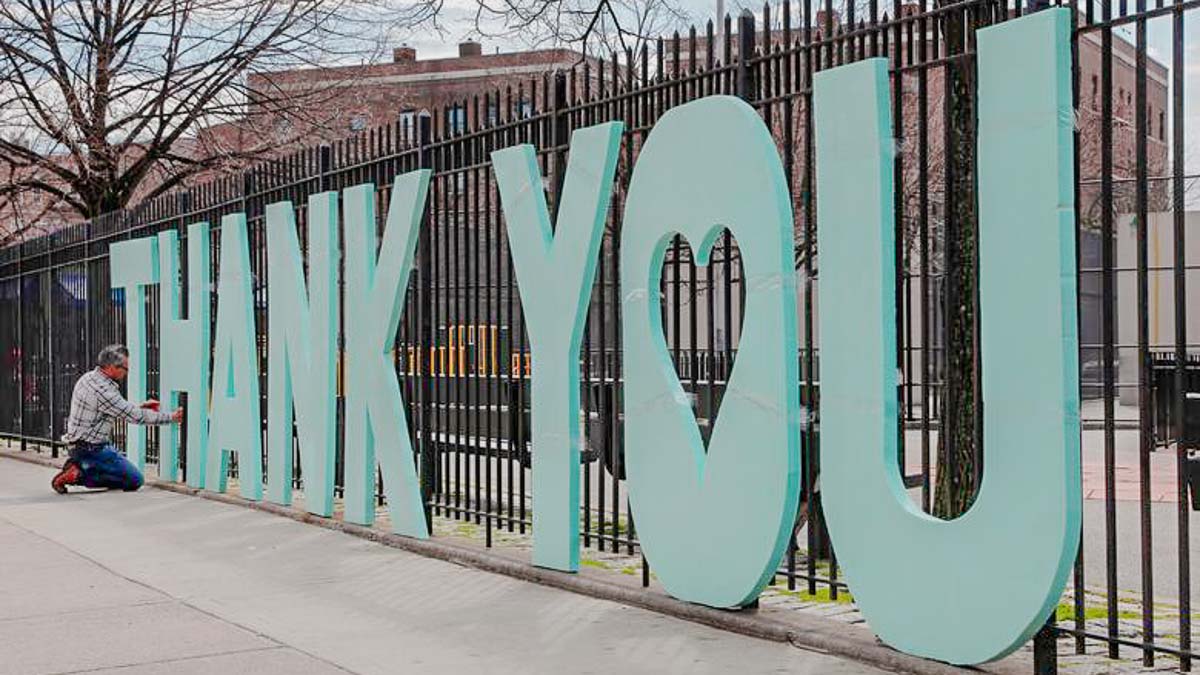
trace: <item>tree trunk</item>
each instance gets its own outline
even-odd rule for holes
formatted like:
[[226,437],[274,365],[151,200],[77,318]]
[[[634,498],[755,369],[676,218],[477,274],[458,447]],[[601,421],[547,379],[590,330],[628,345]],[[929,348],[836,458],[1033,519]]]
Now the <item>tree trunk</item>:
[[[945,326],[944,392],[940,432],[938,436],[936,477],[933,514],[944,519],[952,519],[964,513],[974,500],[982,472],[982,445],[979,382],[977,288],[977,229],[975,183],[975,159],[976,117],[974,108],[975,80],[970,60],[950,61],[945,70],[945,254],[944,258]],[[945,16],[942,28],[950,54],[962,53],[969,18],[967,13],[954,12]]]

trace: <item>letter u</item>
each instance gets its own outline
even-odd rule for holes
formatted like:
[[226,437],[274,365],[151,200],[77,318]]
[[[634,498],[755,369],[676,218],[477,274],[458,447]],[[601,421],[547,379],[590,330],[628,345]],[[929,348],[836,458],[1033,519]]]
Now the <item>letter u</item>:
[[1080,480],[1069,9],[1047,10],[978,32],[978,176],[984,475],[975,504],[960,518],[945,522],[921,512],[906,495],[898,471],[894,284],[893,141],[890,135],[887,61],[873,59],[823,72],[815,79],[818,209],[822,448],[821,467],[825,510],[834,546],[852,591],[871,628],[885,641],[906,652],[959,664],[979,663],[1002,657],[1023,645],[1045,621],[1060,597],[1078,545],[1080,528]]

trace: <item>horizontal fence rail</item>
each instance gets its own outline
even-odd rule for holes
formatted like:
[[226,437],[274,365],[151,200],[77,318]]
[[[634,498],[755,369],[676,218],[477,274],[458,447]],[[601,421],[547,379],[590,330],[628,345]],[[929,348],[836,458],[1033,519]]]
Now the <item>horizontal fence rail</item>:
[[[308,196],[370,182],[377,186],[381,227],[394,176],[423,167],[433,171],[426,216],[393,354],[427,506],[436,515],[484,528],[487,538],[531,530],[530,352],[490,152],[522,142],[535,146],[552,214],[559,200],[573,130],[612,120],[624,122],[623,143],[581,351],[582,545],[634,557],[641,552],[624,482],[619,234],[632,169],[655,121],[674,106],[712,94],[736,95],[755,107],[776,141],[793,199],[798,308],[805,493],[778,581],[835,599],[847,591],[824,525],[821,508],[816,227],[811,83],[820,70],[876,55],[890,61],[896,184],[896,300],[902,422],[897,463],[913,501],[927,512],[933,509],[948,400],[949,308],[972,302],[950,284],[971,254],[948,244],[947,232],[972,210],[972,165],[956,154],[975,143],[954,120],[976,112],[973,86],[975,30],[1039,9],[988,1],[847,4],[841,11],[808,0],[664,39],[533,79],[518,88],[484,92],[415,121],[375,128],[330,145],[291,152],[234,175],[0,249],[0,436],[59,453],[74,381],[90,368],[100,347],[124,340],[123,291],[110,287],[109,244],[172,229],[185,241],[190,222],[212,222],[212,279],[217,278],[220,217],[242,211],[248,218],[264,412],[266,397],[267,273],[264,217],[266,205],[290,200],[305,245]],[[1186,672],[1192,663],[1190,479],[1200,474],[1188,451],[1200,447],[1200,336],[1186,298],[1200,291],[1200,239],[1188,203],[1196,178],[1187,172],[1183,72],[1197,64],[1185,42],[1184,21],[1198,0],[1150,6],[1138,0],[1135,7],[1092,2],[1073,4],[1079,322],[1085,495],[1083,541],[1068,592],[1035,643],[1037,670],[1051,673],[1059,653],[1096,651],[1154,666],[1165,656]],[[738,243],[727,233],[716,242],[708,265],[697,265],[688,244],[677,237],[668,247],[662,278],[664,339],[706,441],[721,404],[742,334],[744,284]],[[158,393],[158,289],[148,290],[148,391]],[[148,431],[148,462],[157,462],[158,435]],[[335,489],[344,485],[340,432]],[[338,364],[338,425],[345,417]],[[298,460],[293,481],[304,487]]]

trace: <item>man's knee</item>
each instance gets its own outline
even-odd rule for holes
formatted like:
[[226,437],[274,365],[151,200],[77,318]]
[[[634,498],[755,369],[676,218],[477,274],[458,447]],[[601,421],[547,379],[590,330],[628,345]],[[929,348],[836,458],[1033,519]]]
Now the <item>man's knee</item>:
[[125,457],[117,453],[114,448],[114,461],[116,468],[121,474],[121,488],[125,491],[129,492],[138,490],[144,483],[144,478],[142,473],[135,464],[134,464]]

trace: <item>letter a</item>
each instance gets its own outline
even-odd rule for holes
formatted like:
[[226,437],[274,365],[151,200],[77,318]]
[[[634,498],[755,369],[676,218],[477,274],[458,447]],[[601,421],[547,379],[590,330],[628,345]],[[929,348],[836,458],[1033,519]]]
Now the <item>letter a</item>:
[[897,469],[893,144],[889,129],[887,60],[873,59],[819,73],[815,81],[820,287],[821,410],[823,503],[835,550],[855,598],[871,628],[887,643],[913,654],[958,664],[973,664],[1000,658],[1024,644],[1055,610],[1075,556],[1080,533],[1079,401],[1078,394],[1069,9],[1049,9],[978,32],[979,104],[978,139],[980,329],[985,462],[982,483],[973,506],[959,518],[946,522],[921,512],[907,496]]
[[491,153],[530,339],[532,361],[532,393],[531,398],[533,503],[533,565],[566,571],[578,570],[580,505],[579,366],[581,343],[619,148],[622,124],[614,122],[576,130],[572,135],[569,162],[555,229],[551,224],[533,146],[520,145]]
[[393,184],[384,237],[376,264],[375,186],[367,183],[345,190],[346,274],[346,390],[345,487],[346,521],[370,525],[374,518],[376,451],[382,471],[389,515],[396,533],[418,538],[428,538],[428,530],[402,398],[391,356],[425,207],[430,171],[420,170],[398,176]]
[[244,498],[259,501],[262,497],[262,450],[258,358],[253,307],[253,293],[245,213],[236,213],[222,218],[217,314],[209,437],[207,488],[224,493],[228,474],[228,451],[236,452],[238,457],[239,492]]

